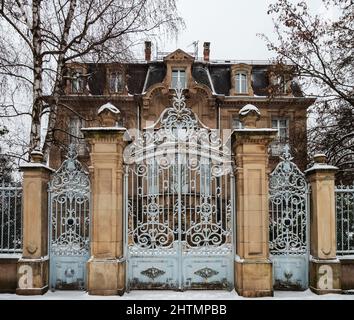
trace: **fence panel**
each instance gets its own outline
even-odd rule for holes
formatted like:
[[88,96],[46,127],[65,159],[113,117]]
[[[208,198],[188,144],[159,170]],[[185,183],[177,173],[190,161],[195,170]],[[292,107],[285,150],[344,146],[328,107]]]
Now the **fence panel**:
[[337,230],[337,255],[354,255],[354,185],[350,186],[345,186],[337,186],[335,191],[336,193],[336,208]]
[[14,254],[22,252],[22,187],[21,183],[7,183],[1,180],[0,185],[0,254]]

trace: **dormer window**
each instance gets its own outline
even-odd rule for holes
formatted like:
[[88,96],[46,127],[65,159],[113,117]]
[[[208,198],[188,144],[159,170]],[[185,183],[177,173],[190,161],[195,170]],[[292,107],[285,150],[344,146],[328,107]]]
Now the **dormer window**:
[[236,74],[235,85],[237,95],[238,94],[244,94],[248,93],[248,78],[246,73],[240,72]]
[[242,63],[238,64],[236,64],[231,66],[230,78],[232,85],[230,89],[229,95],[231,96],[238,95],[253,95],[253,89],[251,84],[252,74],[252,67],[253,66]]
[[76,70],[72,75],[72,93],[83,93],[84,89],[84,83],[83,72],[80,70]]
[[176,89],[177,87],[178,82],[180,82],[181,87],[184,89],[186,88],[186,73],[185,69],[172,69],[172,73],[171,86],[172,89]]
[[284,94],[288,93],[287,92],[287,81],[285,76],[283,75],[277,77],[277,81],[276,85],[277,85],[279,89],[279,93]]
[[124,87],[123,78],[123,74],[120,72],[115,72],[115,71],[110,73],[109,82],[109,89],[111,93],[118,93],[123,91]]

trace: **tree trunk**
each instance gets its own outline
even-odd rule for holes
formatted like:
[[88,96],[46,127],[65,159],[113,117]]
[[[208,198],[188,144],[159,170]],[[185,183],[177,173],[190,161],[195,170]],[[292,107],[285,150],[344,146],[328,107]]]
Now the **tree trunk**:
[[30,143],[29,154],[34,150],[40,150],[41,148],[40,142],[41,134],[41,116],[43,108],[43,97],[42,88],[43,84],[42,80],[43,62],[41,54],[42,49],[41,28],[41,18],[40,11],[41,0],[33,0],[32,7],[32,32],[33,40],[32,38],[33,50],[33,96],[32,117],[32,121],[30,137]]
[[65,63],[65,54],[67,47],[68,39],[70,31],[74,17],[75,9],[77,5],[77,0],[70,0],[70,7],[66,18],[63,32],[59,50],[58,61],[56,73],[56,78],[53,90],[52,96],[53,100],[50,104],[50,110],[48,122],[48,128],[45,141],[43,148],[44,157],[47,161],[50,149],[54,140],[54,130],[56,122],[56,118],[59,101],[61,95],[64,90],[63,85],[63,74]]

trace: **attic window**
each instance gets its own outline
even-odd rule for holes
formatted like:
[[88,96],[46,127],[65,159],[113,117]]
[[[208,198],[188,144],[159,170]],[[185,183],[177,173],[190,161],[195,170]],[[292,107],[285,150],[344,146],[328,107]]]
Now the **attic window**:
[[71,81],[72,87],[72,93],[83,93],[84,89],[84,83],[83,72],[80,70],[75,70],[73,74],[72,75],[72,83]]
[[122,73],[113,71],[115,72],[113,72],[110,73],[109,84],[110,91],[111,93],[115,93],[122,92],[124,87],[123,81],[123,77]]
[[277,77],[277,83],[276,83],[279,89],[279,92],[285,94],[287,93],[287,81],[285,76],[283,75],[281,75]]
[[236,73],[235,80],[235,84],[236,92],[237,94],[248,93],[248,78],[246,73],[240,72],[238,73]]
[[172,89],[176,89],[177,87],[178,82],[180,82],[180,84],[183,89],[186,88],[186,73],[185,69],[172,69],[172,73],[171,86]]

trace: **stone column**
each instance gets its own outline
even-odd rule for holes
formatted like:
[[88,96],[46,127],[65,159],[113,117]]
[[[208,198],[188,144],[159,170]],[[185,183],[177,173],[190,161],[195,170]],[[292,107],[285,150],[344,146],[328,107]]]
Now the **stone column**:
[[48,195],[47,191],[50,174],[53,170],[42,164],[43,158],[43,154],[35,151],[31,153],[32,162],[21,167],[23,175],[23,253],[17,264],[17,286],[16,293],[20,295],[34,295],[43,294],[48,290],[49,272],[48,241]]
[[244,125],[244,129],[238,129],[233,131],[233,150],[236,160],[236,194],[237,198],[236,235],[235,287],[239,295],[250,297],[269,296],[273,296],[272,262],[269,259],[269,227],[268,182],[268,145],[275,137],[277,131],[272,129],[256,129],[256,122],[260,117],[259,110],[250,104],[240,110],[240,118]]
[[100,108],[99,113],[103,127],[81,129],[91,146],[91,163],[90,172],[92,180],[92,203],[91,226],[91,256],[88,262],[87,269],[87,283],[88,293],[92,295],[122,295],[125,290],[125,264],[123,248],[124,243],[123,204],[123,180],[124,176],[123,167],[123,152],[126,144],[123,137],[127,129],[115,126],[119,110],[109,103],[107,105]]
[[311,205],[310,248],[311,255],[310,260],[310,289],[317,294],[334,293],[341,293],[341,266],[336,254],[336,228],[335,205],[335,183],[334,185],[335,173],[339,168],[326,164],[326,156],[322,154],[314,155],[315,164],[305,172],[311,185]]

